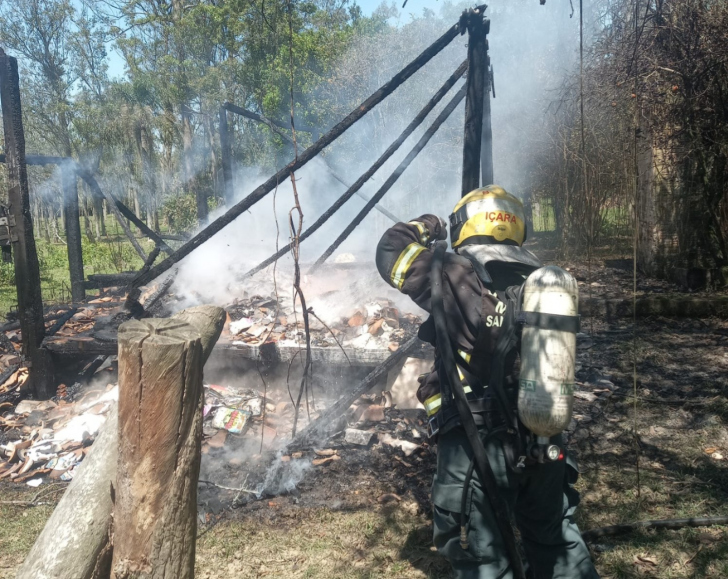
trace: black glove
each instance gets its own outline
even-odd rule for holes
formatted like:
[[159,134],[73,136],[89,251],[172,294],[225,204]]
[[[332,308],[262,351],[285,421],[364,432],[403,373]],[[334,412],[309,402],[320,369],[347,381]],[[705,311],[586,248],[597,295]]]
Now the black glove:
[[439,223],[438,227],[436,229],[435,240],[446,240],[448,236],[447,227],[447,222],[441,218],[438,217]]

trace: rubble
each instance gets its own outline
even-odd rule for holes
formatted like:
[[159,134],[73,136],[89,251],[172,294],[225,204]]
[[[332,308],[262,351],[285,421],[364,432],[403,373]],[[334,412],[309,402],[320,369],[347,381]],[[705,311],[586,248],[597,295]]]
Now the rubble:
[[379,434],[379,441],[383,444],[401,449],[408,458],[411,455],[422,446],[402,439],[393,437],[387,433]]
[[[413,314],[401,313],[389,299],[370,302],[351,309],[350,313],[331,323],[323,323],[314,316],[309,316],[309,327],[313,347],[345,347],[368,349],[396,350],[400,343],[415,331],[421,320]],[[228,328],[235,344],[259,345],[265,343],[277,343],[283,346],[302,345],[306,342],[302,315],[287,307],[274,294],[266,296],[257,295],[237,300],[227,309],[230,320]]]
[[7,442],[0,444],[0,479],[21,482],[32,481],[36,486],[50,479],[71,480],[104,422],[112,404],[118,399],[118,386],[109,383],[105,388],[92,388],[80,394],[77,387],[74,401],[62,399],[43,401],[23,400],[0,418],[1,437]]
[[360,430],[352,428],[347,428],[345,431],[344,441],[349,444],[357,445],[362,446],[368,446],[370,443],[375,433],[371,431]]

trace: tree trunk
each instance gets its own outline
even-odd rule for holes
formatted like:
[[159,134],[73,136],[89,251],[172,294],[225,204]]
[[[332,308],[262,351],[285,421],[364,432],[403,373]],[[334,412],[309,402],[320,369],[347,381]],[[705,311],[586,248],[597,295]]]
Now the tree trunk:
[[94,215],[95,225],[97,237],[106,237],[107,235],[105,224],[105,215],[102,201],[97,198],[92,196],[94,209]]
[[638,220],[637,225],[637,266],[640,271],[650,275],[655,275],[659,266],[658,261],[658,238],[659,226],[656,213],[652,144],[649,138],[642,136],[636,140],[637,151],[636,168],[638,172],[637,211]]

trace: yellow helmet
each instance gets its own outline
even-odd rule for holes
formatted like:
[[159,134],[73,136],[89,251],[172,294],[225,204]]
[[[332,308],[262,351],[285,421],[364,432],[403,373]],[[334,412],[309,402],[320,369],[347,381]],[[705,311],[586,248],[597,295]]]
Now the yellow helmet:
[[450,232],[452,248],[457,248],[464,245],[473,244],[491,244],[498,243],[521,246],[526,238],[525,216],[522,202],[499,186],[493,184],[472,191],[462,198],[454,208],[450,218]]

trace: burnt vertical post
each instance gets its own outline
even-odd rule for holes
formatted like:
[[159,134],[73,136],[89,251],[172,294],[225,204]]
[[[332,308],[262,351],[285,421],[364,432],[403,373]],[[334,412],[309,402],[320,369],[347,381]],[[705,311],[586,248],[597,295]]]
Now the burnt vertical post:
[[63,212],[71,288],[72,301],[78,303],[85,299],[84,274],[78,194],[77,183],[77,177],[74,167],[71,163],[65,163],[60,166],[63,195]]
[[462,196],[479,187],[484,105],[486,85],[487,42],[486,37],[489,21],[484,20],[484,11],[486,7],[482,6],[465,12],[464,16],[469,37],[468,44],[468,71],[466,87],[465,122],[463,153]]
[[39,265],[33,231],[30,203],[20,96],[17,59],[6,55],[0,48],[0,105],[2,110],[8,183],[8,223],[14,260],[19,319],[21,327],[23,351],[30,373],[30,387],[37,398],[47,399],[54,395],[52,365],[49,352],[41,347],[45,332]]
[[228,125],[227,110],[223,105],[219,110],[219,129],[221,149],[221,160],[224,186],[223,187],[226,206],[230,207],[234,204],[233,197],[233,182],[232,159],[232,148]]
[[489,19],[484,19],[484,27],[486,36],[485,43],[484,73],[485,79],[483,106],[483,114],[482,125],[480,162],[481,166],[481,185],[485,186],[494,183],[493,158],[493,145],[491,119],[491,92],[494,96],[492,69],[488,52],[489,47],[487,37],[489,33],[490,23]]

